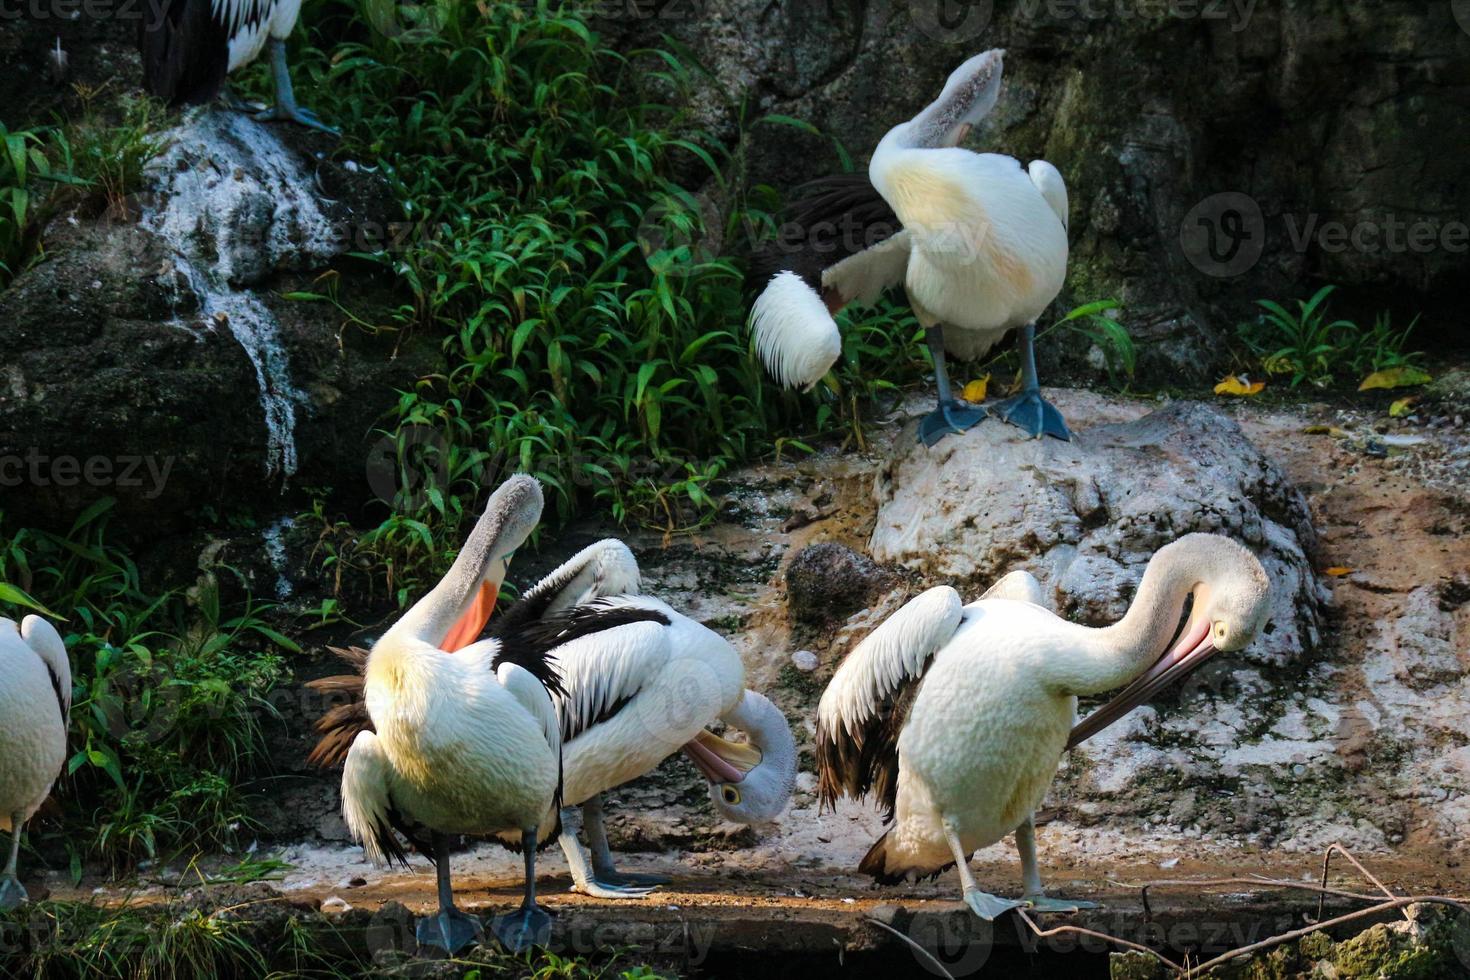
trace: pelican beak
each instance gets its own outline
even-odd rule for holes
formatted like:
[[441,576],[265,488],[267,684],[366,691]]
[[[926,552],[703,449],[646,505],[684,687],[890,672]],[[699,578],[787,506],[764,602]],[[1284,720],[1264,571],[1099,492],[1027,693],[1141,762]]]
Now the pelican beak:
[[1070,749],[1103,729],[1149,699],[1160,690],[1197,669],[1216,652],[1211,636],[1211,623],[1208,617],[1202,615],[1190,620],[1173,647],[1111,700],[1090,714],[1072,730],[1066,747]]
[[498,598],[499,582],[492,578],[481,582],[468,608],[455,623],[439,646],[446,652],[452,653],[476,641],[480,635],[494,610]]
[[693,740],[683,746],[683,750],[711,783],[739,783],[762,761],[762,753],[751,745],[729,741],[704,730]]

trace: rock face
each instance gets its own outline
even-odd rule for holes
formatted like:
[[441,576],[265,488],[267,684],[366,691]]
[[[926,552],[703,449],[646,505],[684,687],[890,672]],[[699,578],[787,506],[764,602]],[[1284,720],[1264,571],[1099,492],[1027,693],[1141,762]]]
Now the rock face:
[[[310,286],[309,274],[350,250],[367,251],[382,243],[390,202],[378,182],[316,161],[307,136],[222,112],[198,114],[165,136],[167,148],[146,170],[147,185],[122,218],[63,214],[47,232],[48,255],[0,294],[0,322],[8,352],[0,379],[0,456],[7,517],[65,527],[92,499],[114,495],[125,518],[138,517],[149,535],[205,507],[257,506],[289,483],[349,489],[361,500],[373,424],[394,391],[436,362],[430,344],[407,345],[396,362],[391,340],[344,329],[331,305],[288,300],[281,294]],[[354,292],[354,302],[390,299],[365,276]]]
[[[1442,310],[1445,327],[1459,322],[1451,305],[1468,261],[1464,217],[1470,210],[1470,187],[1461,177],[1456,159],[1470,137],[1470,118],[1463,110],[1468,17],[1457,4],[1380,3],[1122,5],[1105,3],[951,3],[934,0],[846,0],[825,4],[755,0],[709,0],[701,4],[672,4],[663,18],[609,20],[607,31],[653,43],[667,31],[689,46],[711,73],[693,102],[700,121],[731,142],[744,139],[754,180],[785,188],[840,166],[831,141],[843,143],[860,167],[887,128],[909,118],[939,92],[948,73],[968,56],[993,46],[1007,49],[1006,84],[997,107],[966,145],[1056,164],[1070,186],[1072,256],[1064,304],[1117,296],[1126,302],[1145,376],[1205,375],[1223,353],[1217,343],[1257,298],[1302,297],[1306,277],[1358,288],[1366,322],[1390,301]],[[767,112],[797,117],[816,125],[821,134],[747,121]],[[1056,360],[1061,346],[1042,344],[1040,357]],[[729,97],[748,87],[749,103]],[[1066,352],[1080,364],[1086,350]]]
[[1256,449],[1233,421],[1197,403],[1176,403],[1137,420],[1087,429],[1072,442],[1020,439],[1015,428],[987,423],[929,449],[914,441],[901,449],[877,479],[878,514],[869,549],[877,561],[902,564],[933,584],[947,583],[975,596],[1008,571],[1026,567],[1052,592],[1053,608],[1072,620],[1099,625],[1122,617],[1151,554],[1180,536],[1195,531],[1220,533],[1242,541],[1258,554],[1272,579],[1274,599],[1269,629],[1245,654],[1258,663],[1280,666],[1318,645],[1322,591],[1309,560],[1315,538],[1304,499]]
[[839,622],[865,606],[891,584],[893,577],[870,558],[835,542],[823,542],[803,548],[788,564],[785,573],[788,605],[793,618],[809,623]]

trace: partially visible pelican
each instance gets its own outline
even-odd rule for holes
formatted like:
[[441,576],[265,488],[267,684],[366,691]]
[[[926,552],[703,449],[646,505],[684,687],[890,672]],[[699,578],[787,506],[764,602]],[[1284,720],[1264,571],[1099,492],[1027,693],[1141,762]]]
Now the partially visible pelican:
[[[584,549],[525,593],[522,599],[490,627],[491,637],[535,636],[557,662],[562,692],[554,696],[561,728],[564,778],[560,841],[578,891],[600,898],[639,898],[665,878],[621,873],[616,870],[605,829],[601,793],[651,772],[664,758],[682,749],[707,778],[713,807],[727,820],[753,824],[776,819],[794,791],[797,749],[784,714],[764,696],[745,688],[743,663],[727,640],[658,600],[637,595],[640,571],[625,544],[609,538]],[[330,766],[347,737],[364,727],[366,719],[350,705],[334,709],[317,724],[323,735],[311,761]],[[727,741],[705,728],[719,720],[749,736],[749,744]],[[319,690],[352,691],[351,677],[313,682]],[[541,820],[542,840],[548,840],[557,815]],[[591,859],[577,838],[585,830]],[[584,628],[587,621],[602,624],[596,631]]]
[[140,21],[138,40],[144,71],[144,89],[173,106],[211,102],[220,92],[228,75],[252,63],[264,49],[269,49],[277,105],[255,115],[260,121],[286,120],[333,134],[337,131],[321,122],[315,114],[297,104],[287,62],[286,43],[298,20],[302,0],[148,0],[144,7],[148,14]]
[[[1073,911],[1091,904],[1045,897],[1037,865],[1033,817],[1055,773],[1063,751],[1090,736],[1221,651],[1238,651],[1254,638],[1267,617],[1269,581],[1261,563],[1243,546],[1223,536],[1191,533],[1159,550],[1148,563],[1134,600],[1120,622],[1094,629],[1069,623],[1037,604],[1040,589],[1026,573],[1014,573],[977,601],[965,606],[953,588],[936,587],[917,596],[865,638],[842,663],[820,700],[817,733],[819,795],[826,806],[842,795],[878,797],[892,824],[861,860],[860,870],[886,883],[958,867],[965,900],[976,914],[987,920],[1022,904],[1044,911]],[[1025,887],[1020,902],[981,892],[967,864],[971,854],[1015,831]],[[1077,696],[1101,693],[1127,684],[1126,688],[1074,729]],[[1188,620],[1178,629],[1186,601],[1192,597]]]
[[492,600],[507,560],[535,528],[543,506],[540,485],[529,476],[514,476],[495,492],[448,574],[375,643],[365,662],[364,695],[373,730],[358,732],[347,755],[342,784],[343,811],[348,827],[373,860],[406,859],[393,831],[401,831],[436,862],[440,914],[417,925],[418,942],[457,952],[480,935],[480,921],[454,907],[449,865],[448,836],[518,831],[525,846],[525,888],[521,909],[495,919],[495,932],[506,947],[517,952],[546,934],[550,917],[535,901],[535,845],[541,824],[560,797],[560,733],[552,698],[560,689],[553,661],[535,637],[508,637],[469,644],[455,657],[442,655],[445,640],[475,630],[487,596]]
[[1071,437],[1058,411],[1041,397],[1033,351],[1035,322],[1062,289],[1068,254],[1068,199],[1064,181],[1054,165],[1037,159],[1024,168],[1012,157],[963,149],[957,146],[996,103],[1001,83],[1003,50],[995,49],[969,59],[951,74],[939,98],[912,119],[889,130],[871,156],[867,181],[839,178],[814,182],[793,212],[807,237],[807,248],[792,255],[768,248],[757,260],[758,276],[775,270],[752,308],[751,323],[759,354],[776,380],[789,387],[812,387],[830,370],[840,353],[841,339],[831,315],[851,301],[872,302],[886,289],[902,282],[935,362],[939,407],[920,422],[920,435],[927,445],[979,423],[986,410],[954,399],[945,362],[946,352],[968,361],[983,356],[1009,331],[1019,327],[1024,388],[1018,395],[990,407],[989,412],[1037,436]]
[[23,828],[50,793],[66,758],[69,720],[72,698],[71,670],[63,639],[50,623],[36,615],[27,616],[18,628],[13,620],[0,617],[0,715],[0,829],[12,834],[9,855],[0,876],[0,910],[14,909],[29,899],[16,874]]

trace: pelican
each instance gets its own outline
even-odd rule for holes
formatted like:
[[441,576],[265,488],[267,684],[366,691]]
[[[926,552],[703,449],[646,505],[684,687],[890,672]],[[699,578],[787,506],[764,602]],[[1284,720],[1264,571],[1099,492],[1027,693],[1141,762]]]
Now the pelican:
[[174,106],[210,102],[221,92],[227,75],[253,63],[263,50],[268,48],[277,104],[255,115],[261,121],[283,120],[335,134],[336,130],[322,123],[313,112],[297,105],[287,63],[286,43],[298,20],[302,0],[150,0],[139,30],[139,47],[144,67],[144,90]]
[[[578,891],[606,899],[640,898],[665,879],[657,876],[624,874],[617,871],[605,830],[601,793],[651,772],[664,758],[682,749],[705,777],[714,809],[728,821],[755,824],[775,820],[787,805],[796,781],[797,749],[786,718],[770,700],[745,686],[744,666],[735,650],[722,637],[656,599],[638,596],[639,572],[634,556],[622,542],[610,538],[589,546],[538,583],[491,628],[491,637],[537,636],[557,662],[562,691],[554,696],[563,743],[563,802],[558,839]],[[365,723],[364,713],[348,705],[336,708],[317,724],[323,735],[311,761],[330,766],[347,738]],[[731,742],[706,729],[720,720],[748,735],[749,743]],[[318,690],[352,691],[353,677],[313,681]],[[550,813],[539,825],[548,830],[558,823]],[[585,831],[591,858],[577,837]],[[347,660],[360,661],[360,656],[347,651]]]
[[493,929],[506,948],[517,952],[546,935],[550,916],[535,903],[535,854],[540,824],[560,797],[560,735],[552,696],[560,690],[555,667],[545,648],[528,636],[470,643],[455,658],[441,655],[445,639],[469,636],[487,603],[491,603],[510,555],[534,530],[543,506],[540,486],[533,478],[518,474],[495,491],[448,574],[374,644],[364,663],[363,691],[372,730],[358,732],[346,757],[342,785],[343,813],[349,829],[375,863],[407,859],[392,832],[400,831],[433,859],[437,871],[439,914],[417,924],[418,942],[456,953],[482,933],[479,920],[455,908],[449,866],[449,835],[518,832],[525,845],[524,898],[518,911],[497,917]]
[[9,855],[0,878],[0,910],[11,910],[29,899],[16,874],[23,828],[50,793],[65,760],[72,693],[70,664],[62,638],[50,623],[36,615],[26,616],[19,628],[13,620],[0,618],[0,721],[0,829],[12,834]]
[[[841,795],[877,797],[891,824],[860,862],[860,870],[887,884],[957,866],[965,902],[987,921],[1022,904],[1044,911],[1074,911],[1092,904],[1046,897],[1036,863],[1034,817],[1064,752],[1222,651],[1239,651],[1255,637],[1267,614],[1269,581],[1259,561],[1245,547],[1223,536],[1191,533],[1157,551],[1148,564],[1134,599],[1121,621],[1094,629],[1069,623],[1039,605],[1040,588],[1027,573],[1011,573],[977,601],[964,606],[954,588],[940,586],[918,595],[864,639],[843,662],[819,701],[817,731],[819,796],[828,807]],[[1014,831],[1025,888],[1020,902],[981,892],[968,866],[969,856]],[[1074,728],[1077,697],[1125,686],[1123,691]],[[1193,598],[1184,627],[1176,631],[1187,599]]]
[[889,130],[872,154],[866,181],[841,178],[815,182],[793,213],[808,242],[797,254],[764,253],[754,264],[757,277],[776,269],[752,307],[751,326],[758,353],[773,376],[786,387],[811,387],[824,377],[840,354],[841,339],[832,314],[851,301],[871,303],[887,288],[902,283],[934,360],[939,406],[921,421],[919,434],[927,445],[976,425],[987,412],[954,399],[945,362],[946,352],[967,361],[984,355],[1008,332],[1019,327],[1023,382],[1020,394],[991,406],[990,413],[1025,429],[1031,436],[1071,437],[1059,412],[1041,396],[1034,360],[1035,321],[1063,288],[1068,254],[1068,197],[1062,175],[1048,161],[1036,160],[1023,169],[1014,157],[966,150],[957,146],[996,103],[1001,83],[1003,50],[995,49],[970,58],[950,75],[939,98],[910,120]]

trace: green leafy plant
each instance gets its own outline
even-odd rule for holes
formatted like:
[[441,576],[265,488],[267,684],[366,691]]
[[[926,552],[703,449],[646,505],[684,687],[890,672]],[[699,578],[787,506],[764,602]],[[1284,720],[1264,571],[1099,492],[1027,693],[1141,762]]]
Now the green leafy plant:
[[1420,367],[1423,363],[1426,355],[1421,351],[1412,351],[1407,349],[1410,336],[1418,325],[1420,317],[1416,316],[1401,330],[1393,326],[1390,312],[1384,311],[1376,316],[1373,328],[1361,333],[1353,347],[1351,367],[1355,375],[1361,376],[1406,367]]
[[0,614],[13,617],[41,605],[32,596],[45,596],[68,647],[73,666],[72,751],[57,789],[67,812],[67,841],[74,869],[91,856],[117,867],[179,851],[233,845],[250,818],[241,785],[264,761],[262,722],[274,715],[266,696],[286,671],[279,652],[299,649],[261,618],[262,608],[248,600],[229,610],[220,605],[217,579],[207,578],[191,594],[148,594],[130,557],[106,541],[109,498],[83,512],[64,536],[25,528],[0,535]]
[[1125,384],[1133,378],[1136,367],[1136,349],[1130,333],[1116,318],[1121,310],[1121,303],[1115,299],[1104,299],[1077,306],[1057,321],[1056,326],[1065,328],[1079,335],[1101,351],[1110,377],[1115,384]]
[[1266,311],[1254,321],[1239,326],[1239,335],[1249,348],[1262,358],[1262,365],[1269,374],[1290,374],[1293,388],[1305,380],[1317,385],[1329,383],[1348,358],[1359,332],[1355,323],[1345,319],[1328,320],[1326,300],[1336,287],[1329,285],[1321,288],[1307,301],[1297,300],[1295,313],[1272,300],[1258,300],[1256,304]]
[[[0,196],[0,289],[20,272],[35,253],[42,214],[41,203],[43,184],[65,179],[65,168],[69,158],[69,148],[64,138],[53,129],[10,131],[0,122]],[[62,168],[59,172],[53,165],[52,155],[60,157]]]

